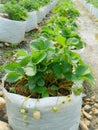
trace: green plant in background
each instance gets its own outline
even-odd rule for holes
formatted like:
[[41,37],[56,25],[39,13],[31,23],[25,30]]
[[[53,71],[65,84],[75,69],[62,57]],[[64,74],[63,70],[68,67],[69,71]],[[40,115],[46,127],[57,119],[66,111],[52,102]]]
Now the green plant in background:
[[[42,35],[47,38],[56,42],[57,41],[61,43],[62,43],[62,42],[66,44],[66,46],[69,46],[71,50],[72,49],[78,49],[82,48],[84,44],[79,35],[76,33],[77,27],[75,20],[76,19],[72,17],[71,19],[71,17],[69,18],[64,16],[63,13],[61,16],[61,12],[58,11],[60,11],[62,7],[59,4],[56,8],[56,10],[54,10],[53,11],[53,15],[55,11],[56,11],[58,12],[54,15],[56,16],[51,17],[41,29],[41,34],[39,35]],[[77,17],[76,16],[75,13],[74,11],[73,16]],[[63,7],[65,11],[66,7],[67,6]],[[71,4],[70,5],[71,7]]]
[[28,10],[29,11],[37,10],[40,6],[40,5],[39,1],[31,0],[20,0],[19,4],[24,8]]
[[94,6],[94,7],[98,8],[98,0],[86,0],[87,2],[93,4]]
[[24,20],[22,21],[26,20],[27,17],[29,17],[28,12],[21,6],[16,2],[15,3],[11,2],[7,2],[2,8],[3,8],[3,12],[8,14],[8,18],[12,20],[18,20],[16,21]]
[[36,0],[9,0],[11,1],[7,0],[1,0],[0,3],[4,4],[8,2],[17,3],[19,4],[29,11],[36,10],[40,7],[43,6],[44,6],[50,2],[52,1],[50,0],[40,0],[42,1],[38,0],[34,1]]
[[[20,94],[24,94],[20,92],[21,89],[21,91],[25,90],[28,91],[27,95],[25,96],[31,95],[35,98],[39,98],[43,97],[52,96],[65,95],[69,93],[70,94],[71,93],[72,85],[74,84],[76,85],[86,80],[92,83],[94,79],[93,78],[90,68],[84,63],[79,55],[79,54],[76,53],[72,51],[64,44],[63,44],[62,48],[53,44],[52,42],[45,38],[42,38],[42,37],[38,39],[32,41],[30,45],[30,50],[29,52],[25,50],[19,50],[17,53],[17,60],[14,62],[10,63],[5,66],[5,69],[8,74],[7,75],[6,81],[10,83],[12,88],[13,87],[15,88],[17,93]],[[18,90],[18,86],[22,87]],[[70,91],[66,93],[65,91]],[[66,85],[67,83],[67,87]],[[63,94],[62,92],[63,90]]]
[[9,0],[11,1],[7,0],[1,0],[0,3],[4,4],[8,2],[14,2],[12,3],[17,2],[20,0]]
[[51,3],[51,0],[40,0],[42,1],[36,0],[39,1],[40,5],[43,6],[47,5],[50,1]]
[[73,19],[79,16],[80,14],[78,10],[74,7],[71,1],[68,1],[67,0],[59,2],[59,6],[57,6],[53,9],[53,13],[58,12],[59,15],[62,16],[69,18],[73,18]]
[[38,0],[34,1],[36,0],[20,0],[19,4],[23,7],[29,11],[37,10],[42,6],[44,6],[50,2],[50,0],[40,0],[42,1]]
[[1,5],[2,4],[6,4],[4,3],[9,2],[9,0],[0,0]]

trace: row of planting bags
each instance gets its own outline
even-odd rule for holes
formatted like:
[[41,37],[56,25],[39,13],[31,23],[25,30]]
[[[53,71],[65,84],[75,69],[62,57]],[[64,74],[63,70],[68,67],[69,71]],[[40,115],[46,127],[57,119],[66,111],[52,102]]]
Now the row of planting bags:
[[[24,40],[25,32],[28,32],[36,28],[37,28],[39,22],[40,24],[45,17],[53,8],[56,4],[57,4],[58,0],[53,0],[53,1],[46,5],[46,6],[39,8],[39,10],[31,12],[29,12],[29,16],[30,14],[29,18],[26,19],[26,21],[17,21],[8,19],[1,17],[0,18],[0,41],[2,42],[6,42],[10,43],[15,44],[19,43]],[[2,14],[2,10],[0,10],[1,12]]]
[[98,9],[93,6],[93,5],[89,3],[85,0],[79,0],[88,11],[97,18],[98,18]]

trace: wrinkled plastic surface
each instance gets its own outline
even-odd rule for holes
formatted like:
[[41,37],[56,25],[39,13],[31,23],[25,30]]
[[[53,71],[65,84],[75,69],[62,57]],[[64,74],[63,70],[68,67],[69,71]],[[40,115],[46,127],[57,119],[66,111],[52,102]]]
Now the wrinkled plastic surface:
[[[73,94],[70,95],[71,99],[70,103],[68,100],[70,99],[66,96],[58,97],[48,97],[40,99],[41,100],[33,99],[29,98],[28,100],[24,102],[24,106],[28,111],[27,116],[28,114],[28,118],[27,122],[28,122],[27,124],[26,121],[23,120],[23,115],[18,111],[20,110],[23,103],[23,101],[25,97],[20,95],[7,92],[5,88],[3,88],[3,91],[5,96],[7,108],[8,119],[9,123],[13,129],[14,130],[78,130],[80,119],[81,108],[82,100],[82,95],[76,96]],[[40,111],[41,113],[41,119],[39,120],[35,120],[32,115],[33,112],[35,108],[36,105],[36,109]],[[53,112],[52,108],[54,107],[55,105],[58,109],[58,111],[57,112]],[[2,86],[4,84],[4,80],[3,79],[3,83]],[[61,103],[64,102],[65,100],[65,103]]]
[[32,11],[34,12],[29,12],[29,18],[26,19],[26,27],[25,31],[28,32],[36,28],[37,28],[37,18],[36,11]]
[[20,42],[24,40],[25,31],[26,23],[25,21],[17,21],[11,20],[4,18],[0,17],[0,41],[7,42],[14,44],[20,43]]

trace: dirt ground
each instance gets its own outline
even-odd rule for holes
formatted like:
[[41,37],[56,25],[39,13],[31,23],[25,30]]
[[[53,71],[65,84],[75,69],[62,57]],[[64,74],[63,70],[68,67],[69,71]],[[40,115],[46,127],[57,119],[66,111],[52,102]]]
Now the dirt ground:
[[74,3],[76,7],[79,11],[81,15],[77,20],[78,28],[78,32],[81,37],[86,44],[86,48],[85,46],[84,49],[79,52],[85,61],[86,63],[90,65],[94,74],[96,81],[95,85],[93,87],[93,91],[95,94],[98,99],[98,74],[97,67],[98,69],[98,21],[97,23],[98,19],[91,15],[82,5],[79,1],[75,0]]
[[[79,11],[81,15],[80,16],[77,20],[78,28],[78,32],[81,37],[86,44],[86,48],[85,46],[84,49],[79,52],[85,61],[90,67],[91,65],[92,70],[96,80],[95,85],[89,90],[87,86],[86,85],[87,89],[86,87],[87,92],[86,90],[88,96],[94,95],[94,97],[95,97],[97,101],[98,99],[98,18],[96,18],[89,13],[78,0],[74,0],[73,2],[76,7]],[[98,115],[91,114],[92,118],[92,120],[90,120],[91,125],[90,126],[89,128],[88,126],[88,130],[98,130]],[[97,103],[93,102],[93,105]],[[98,107],[96,110],[98,111]]]

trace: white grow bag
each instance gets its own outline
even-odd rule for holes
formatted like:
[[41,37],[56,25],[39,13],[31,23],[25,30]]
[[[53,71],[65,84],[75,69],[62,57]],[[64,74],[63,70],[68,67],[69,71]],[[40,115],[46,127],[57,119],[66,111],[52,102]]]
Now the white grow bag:
[[17,21],[11,20],[4,18],[0,17],[0,41],[5,42],[7,42],[15,44],[19,43],[24,40],[25,31],[26,23],[25,21]]
[[43,22],[42,21],[49,12],[50,11],[51,11],[54,6],[58,3],[58,0],[55,0],[45,6],[40,8],[37,12],[37,23]]
[[[24,96],[7,92],[5,88],[3,88],[3,91],[5,96],[7,109],[8,119],[10,125],[13,129],[14,130],[78,130],[80,119],[81,108],[82,100],[82,95],[76,96],[73,93],[71,96],[71,102],[68,102],[68,97],[64,96],[57,98],[59,97],[48,97],[40,99],[37,103],[37,99],[31,99],[31,98],[27,100],[24,104],[25,108],[27,108],[28,111],[27,116],[28,114],[28,118],[27,122],[29,123],[28,126],[24,120],[23,121],[23,116],[19,111],[23,102],[24,98]],[[32,113],[35,107],[35,103],[36,105],[36,109],[41,111],[41,119],[39,120],[35,120],[32,115]],[[53,112],[52,108],[55,106],[57,106],[58,110],[57,112]],[[62,104],[62,100],[63,101],[67,102],[64,104]],[[2,85],[4,85],[4,80],[3,83]],[[56,103],[57,101],[57,105]]]
[[95,9],[95,15],[94,13],[95,17],[97,17],[98,19],[98,9],[96,7]]
[[26,19],[26,27],[25,31],[28,32],[36,28],[37,28],[37,18],[36,11],[32,11],[34,12],[29,12],[29,18]]
[[98,9],[93,6],[92,4],[88,3],[84,0],[79,0],[84,6],[87,10],[88,9],[89,12],[93,15],[98,18]]
[[49,2],[44,8],[45,8],[45,11],[46,15],[51,11],[50,4]]
[[58,0],[55,0],[51,2],[50,5],[50,11],[55,7],[58,2]]
[[42,8],[38,8],[40,9],[36,11],[37,17],[37,23],[41,23],[44,18],[45,18],[45,8],[44,7],[40,7]]

